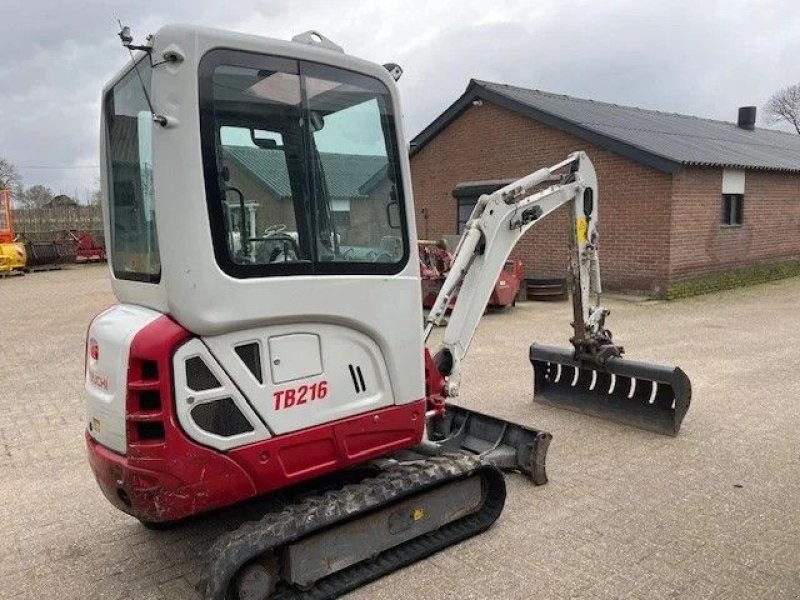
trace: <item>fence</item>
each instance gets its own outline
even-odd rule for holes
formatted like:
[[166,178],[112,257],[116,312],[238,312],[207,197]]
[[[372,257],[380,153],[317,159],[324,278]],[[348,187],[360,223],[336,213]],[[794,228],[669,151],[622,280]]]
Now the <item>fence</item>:
[[64,206],[16,209],[12,211],[15,231],[18,235],[22,235],[26,240],[37,242],[65,241],[70,238],[66,231],[72,231],[79,234],[86,231],[92,234],[99,243],[103,244],[103,226],[101,210],[99,206]]

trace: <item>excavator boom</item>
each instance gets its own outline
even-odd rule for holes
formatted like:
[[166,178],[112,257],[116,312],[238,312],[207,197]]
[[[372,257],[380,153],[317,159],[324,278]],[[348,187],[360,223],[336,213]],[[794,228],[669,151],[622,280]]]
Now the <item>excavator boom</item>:
[[[571,349],[561,349],[533,344],[530,348],[530,359],[534,369],[535,399],[539,402],[620,422],[667,435],[676,435],[690,404],[691,387],[688,377],[678,368],[622,359],[624,349],[612,341],[612,335],[605,325],[609,310],[600,305],[601,284],[598,251],[598,201],[597,178],[593,165],[584,152],[576,152],[560,163],[536,171],[492,193],[479,198],[456,249],[452,267],[426,320],[426,340],[434,326],[442,323],[456,291],[460,300],[453,308],[440,346],[434,358],[437,367],[446,379],[442,393],[449,398],[458,395],[462,363],[485,308],[493,283],[511,252],[524,233],[563,205],[568,208],[568,278],[573,310]],[[542,189],[543,184],[556,180],[555,184]]]

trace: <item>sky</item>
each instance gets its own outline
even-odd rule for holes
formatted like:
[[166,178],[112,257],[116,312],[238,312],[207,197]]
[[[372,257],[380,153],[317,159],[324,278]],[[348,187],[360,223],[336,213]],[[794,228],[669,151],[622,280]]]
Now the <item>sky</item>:
[[117,39],[117,18],[130,27],[137,41],[167,23],[192,23],[283,39],[314,28],[352,54],[378,63],[397,62],[405,72],[399,83],[408,138],[417,134],[463,92],[471,77],[597,100],[726,120],[735,120],[737,107],[744,105],[762,106],[773,92],[800,80],[800,14],[793,1],[752,1],[558,0],[320,1],[235,0],[114,1],[86,0],[0,0],[0,156],[17,165],[26,186],[43,184],[58,192],[85,197],[95,187],[99,176],[98,159],[100,96],[104,83],[129,59]]

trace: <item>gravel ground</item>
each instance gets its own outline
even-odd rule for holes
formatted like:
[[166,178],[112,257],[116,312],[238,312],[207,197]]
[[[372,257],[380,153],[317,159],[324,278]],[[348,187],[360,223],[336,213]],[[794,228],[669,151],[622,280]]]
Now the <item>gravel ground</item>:
[[[508,477],[509,495],[505,512],[490,531],[353,593],[351,598],[800,598],[800,422],[797,351],[790,335],[800,329],[800,278],[670,303],[610,300],[611,326],[631,358],[681,365],[693,380],[693,403],[679,437],[668,438],[531,403],[532,377],[526,349],[532,341],[563,345],[568,337],[569,304],[524,303],[511,310],[487,315],[477,334],[463,380],[461,404],[553,432],[548,462],[550,484],[537,488],[516,474]],[[98,490],[84,457],[82,380],[84,333],[90,317],[114,302],[104,268],[94,266],[0,280],[2,368],[0,382],[0,598],[100,598],[173,599],[194,598],[193,584],[211,539],[237,519],[233,510],[203,518],[168,532],[151,532],[109,506]]]

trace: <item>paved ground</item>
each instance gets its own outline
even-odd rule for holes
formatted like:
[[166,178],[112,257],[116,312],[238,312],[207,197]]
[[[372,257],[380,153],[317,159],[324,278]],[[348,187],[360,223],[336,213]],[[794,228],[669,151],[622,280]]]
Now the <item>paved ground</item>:
[[[530,341],[563,344],[567,336],[568,304],[527,304],[507,312],[487,316],[477,335],[463,383],[463,404],[546,429],[554,434],[548,465],[551,483],[536,489],[519,476],[510,476],[506,510],[491,531],[358,591],[351,598],[588,598],[800,598],[800,399],[796,334],[800,329],[800,280],[796,279],[671,303],[634,303],[611,300],[613,329],[632,357],[682,365],[693,380],[694,400],[679,438],[671,439],[531,404],[531,370],[525,354]],[[88,319],[113,301],[103,268],[92,267],[0,281],[0,415],[0,598],[188,599],[209,540],[235,520],[230,514],[200,520],[170,532],[152,533],[105,503],[84,459],[82,390],[83,338]]]

